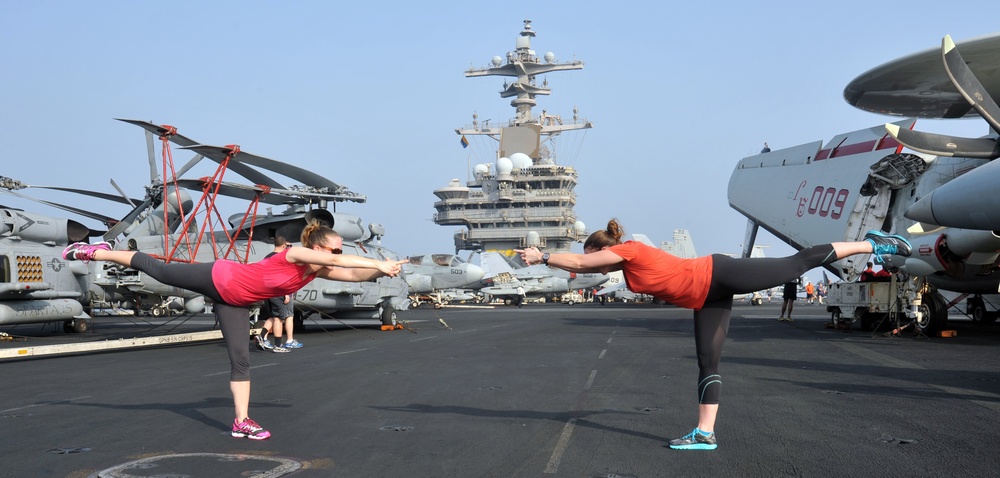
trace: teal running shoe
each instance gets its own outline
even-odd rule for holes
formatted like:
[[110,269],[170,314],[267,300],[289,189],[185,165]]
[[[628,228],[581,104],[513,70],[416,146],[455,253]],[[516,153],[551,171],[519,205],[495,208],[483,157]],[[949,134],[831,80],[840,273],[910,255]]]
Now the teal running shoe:
[[907,240],[901,236],[893,234],[887,234],[880,231],[873,230],[866,233],[865,239],[873,245],[873,251],[872,253],[875,257],[875,261],[879,263],[884,263],[882,255],[896,255],[906,257],[911,256],[911,246]]
[[717,441],[714,432],[705,433],[696,427],[691,433],[683,437],[669,441],[669,446],[671,449],[684,450],[713,450],[717,448]]

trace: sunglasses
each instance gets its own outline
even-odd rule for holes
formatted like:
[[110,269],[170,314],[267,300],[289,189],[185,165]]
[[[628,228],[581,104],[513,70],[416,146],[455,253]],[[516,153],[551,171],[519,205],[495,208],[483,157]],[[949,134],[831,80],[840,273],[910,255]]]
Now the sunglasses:
[[326,250],[331,253],[337,255],[342,254],[342,249],[338,248],[332,248],[325,246],[317,246],[319,247]]

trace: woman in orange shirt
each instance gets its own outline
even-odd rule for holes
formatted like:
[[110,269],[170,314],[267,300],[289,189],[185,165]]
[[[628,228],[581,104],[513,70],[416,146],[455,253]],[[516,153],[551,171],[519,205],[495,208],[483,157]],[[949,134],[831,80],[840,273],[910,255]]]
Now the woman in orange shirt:
[[568,253],[543,253],[534,247],[519,251],[525,264],[539,263],[577,273],[622,271],[627,286],[632,292],[648,294],[672,304],[694,310],[695,338],[699,369],[699,424],[689,435],[669,441],[672,449],[716,449],[717,445],[714,429],[721,392],[721,379],[718,369],[723,344],[728,331],[734,295],[762,290],[794,280],[809,270],[855,254],[895,255],[906,256],[910,255],[910,245],[903,237],[870,230],[864,241],[826,244],[806,248],[791,256],[780,258],[734,258],[719,254],[692,259],[679,258],[660,249],[631,241],[621,242],[624,232],[617,220],[612,218],[605,230],[595,232],[584,242],[584,254]]

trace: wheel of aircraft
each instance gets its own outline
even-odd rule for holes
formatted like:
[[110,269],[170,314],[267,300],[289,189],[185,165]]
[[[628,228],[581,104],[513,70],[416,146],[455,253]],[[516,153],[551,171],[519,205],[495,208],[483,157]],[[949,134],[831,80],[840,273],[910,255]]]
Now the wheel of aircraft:
[[294,331],[304,331],[304,318],[302,312],[295,309],[293,317],[293,323]]
[[67,332],[86,333],[89,329],[89,322],[85,319],[72,319],[64,322],[64,331]]
[[982,323],[987,313],[984,302],[981,297],[974,297],[969,299],[967,308],[970,318],[977,323]]
[[397,315],[395,310],[390,303],[384,302],[380,307],[380,316],[382,324],[383,325],[393,326],[397,325]]
[[936,293],[924,294],[919,308],[920,316],[916,323],[917,328],[926,333],[930,333],[942,329],[947,323],[948,312],[946,306],[946,302],[940,293]]

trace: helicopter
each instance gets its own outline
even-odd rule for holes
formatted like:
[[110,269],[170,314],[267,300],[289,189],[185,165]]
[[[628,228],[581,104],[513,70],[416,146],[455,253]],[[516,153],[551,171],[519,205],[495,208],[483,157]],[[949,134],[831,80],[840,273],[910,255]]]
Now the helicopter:
[[[359,216],[336,212],[335,204],[347,201],[362,203],[367,199],[315,173],[289,164],[242,152],[237,144],[219,147],[200,144],[178,133],[175,127],[137,120],[119,119],[145,129],[150,170],[150,182],[142,199],[129,199],[112,179],[112,185],[121,192],[121,197],[71,188],[54,188],[130,204],[131,210],[119,220],[99,215],[88,215],[108,226],[107,232],[92,231],[75,221],[72,236],[37,239],[49,243],[52,251],[44,258],[62,263],[60,246],[99,235],[119,250],[138,250],[166,261],[211,261],[223,259],[247,262],[259,260],[272,250],[275,236],[297,238],[309,220],[318,220],[342,235],[345,253],[380,259],[399,259],[399,255],[381,245],[384,229],[380,224],[365,225]],[[383,325],[397,325],[396,311],[408,308],[407,285],[401,277],[383,277],[371,282],[347,283],[318,279],[296,293],[296,319],[300,324],[305,317],[316,314],[324,318],[368,318],[380,320]],[[192,292],[162,284],[136,271],[112,264],[91,264],[86,267],[70,267],[79,285],[66,292],[80,298],[79,304],[86,304],[94,297],[134,297],[137,302],[152,302],[154,316],[179,307],[192,314],[206,310],[204,298]],[[247,211],[224,220],[215,202],[221,195],[248,200]],[[180,177],[205,157],[219,164],[213,176],[197,179]],[[197,154],[178,170],[174,167],[171,143]],[[274,171],[307,185],[287,187],[261,171]],[[224,174],[231,171],[249,180],[253,185],[225,181]],[[260,203],[285,207],[284,211],[259,215]],[[163,145],[162,160],[157,164],[154,145],[157,136]],[[76,213],[85,212],[69,206],[39,201]],[[196,202],[188,190],[202,192]]]

